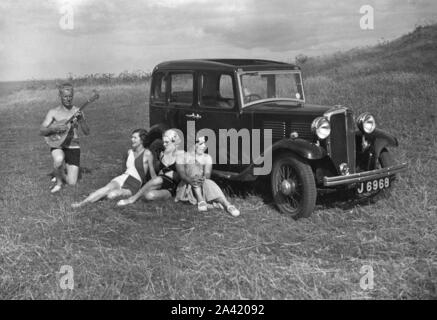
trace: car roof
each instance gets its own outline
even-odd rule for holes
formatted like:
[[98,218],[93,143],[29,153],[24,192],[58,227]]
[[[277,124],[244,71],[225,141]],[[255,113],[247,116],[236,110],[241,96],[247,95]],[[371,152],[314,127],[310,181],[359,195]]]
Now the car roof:
[[282,62],[258,59],[187,59],[185,60],[177,60],[162,62],[155,67],[154,72],[161,70],[205,70],[230,71],[236,71],[239,69],[246,71],[279,70],[277,69],[286,70],[301,70],[297,65]]

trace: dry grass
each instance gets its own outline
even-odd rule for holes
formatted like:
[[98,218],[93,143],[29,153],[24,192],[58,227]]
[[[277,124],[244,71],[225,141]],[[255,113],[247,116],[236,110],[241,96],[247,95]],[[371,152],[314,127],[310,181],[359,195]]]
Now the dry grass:
[[[0,97],[1,190],[0,195],[0,299],[304,299],[388,299],[437,298],[437,199],[436,121],[437,87],[435,77],[421,73],[381,70],[381,72],[333,81],[329,72],[320,75],[308,74],[306,80],[306,93],[311,102],[333,104],[341,103],[357,110],[369,110],[376,115],[379,125],[399,137],[401,147],[393,151],[399,161],[407,161],[410,169],[397,182],[390,197],[377,202],[360,204],[321,199],[311,218],[295,221],[279,213],[255,191],[232,196],[232,200],[243,211],[241,217],[233,218],[218,210],[200,214],[191,206],[177,205],[171,202],[151,203],[140,202],[131,207],[118,209],[113,202],[107,200],[74,212],[69,205],[105,183],[119,172],[121,156],[128,147],[128,136],[132,129],[146,126],[148,85],[142,84],[100,87],[101,98],[85,110],[93,135],[83,139],[82,164],[85,171],[79,185],[55,196],[48,193],[50,162],[48,148],[37,134],[38,127],[47,110],[57,103],[55,89],[24,90]],[[64,292],[59,285],[61,265],[71,265],[74,270],[75,289]],[[365,291],[360,288],[360,268],[366,264],[372,265],[375,272],[374,290]],[[92,87],[79,87],[76,97],[78,105],[89,94]]]

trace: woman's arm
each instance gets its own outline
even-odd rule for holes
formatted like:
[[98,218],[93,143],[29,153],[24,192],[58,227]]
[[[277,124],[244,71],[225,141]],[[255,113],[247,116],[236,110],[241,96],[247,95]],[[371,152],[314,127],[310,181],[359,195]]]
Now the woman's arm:
[[149,170],[151,178],[152,179],[156,178],[157,175],[156,174],[154,167],[153,158],[153,154],[149,151],[151,150],[146,149],[144,152],[143,161],[143,165],[145,170],[145,174],[147,174],[147,170]]
[[121,170],[122,168],[122,173],[125,173],[127,169],[127,162],[129,155],[129,154],[131,151],[131,149],[128,150],[128,151],[124,153],[122,163],[122,165]]
[[176,170],[181,180],[189,184],[193,185],[194,181],[193,179],[186,174],[185,165],[188,160],[188,155],[187,155],[184,153],[180,153],[176,158]]
[[186,174],[185,169],[185,165],[183,164],[178,164],[177,162],[176,166],[176,170],[181,180],[187,183],[192,185],[194,181],[193,180],[193,179]]
[[210,155],[209,154],[205,154],[204,170],[204,176],[206,179],[210,179],[212,171],[212,159]]

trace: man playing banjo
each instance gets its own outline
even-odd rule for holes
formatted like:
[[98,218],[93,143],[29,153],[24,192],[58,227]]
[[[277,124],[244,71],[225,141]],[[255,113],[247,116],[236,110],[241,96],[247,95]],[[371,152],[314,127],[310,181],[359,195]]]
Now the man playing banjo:
[[[82,131],[85,135],[89,135],[89,128],[84,118],[82,111],[77,107],[72,104],[74,91],[72,84],[66,83],[59,88],[59,94],[62,105],[49,110],[40,128],[40,134],[46,137],[57,134],[61,135],[70,129],[70,139],[66,139],[64,143],[58,147],[52,147],[51,152],[54,168],[54,173],[56,180],[56,185],[51,189],[51,193],[55,193],[61,190],[64,179],[68,185],[75,185],[78,179],[80,163],[80,148],[78,132],[79,123]],[[71,116],[73,118],[70,127],[65,123]],[[67,175],[65,175],[65,168],[66,168]]]

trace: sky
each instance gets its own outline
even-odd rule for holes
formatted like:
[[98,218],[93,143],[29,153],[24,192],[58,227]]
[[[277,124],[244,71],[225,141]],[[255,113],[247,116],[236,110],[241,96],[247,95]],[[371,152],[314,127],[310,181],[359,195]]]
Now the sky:
[[[155,65],[165,60],[200,58],[253,58],[277,60],[291,62],[299,54],[317,56],[375,44],[382,40],[391,40],[411,31],[418,25],[437,23],[437,0],[429,0],[250,0],[134,0],[126,1],[104,0],[0,0],[0,81],[63,78],[69,73],[78,76],[94,73],[111,73],[118,74],[124,71],[152,71]],[[368,11],[360,13],[360,7],[370,5],[373,9],[373,29],[360,29],[360,21]]]

